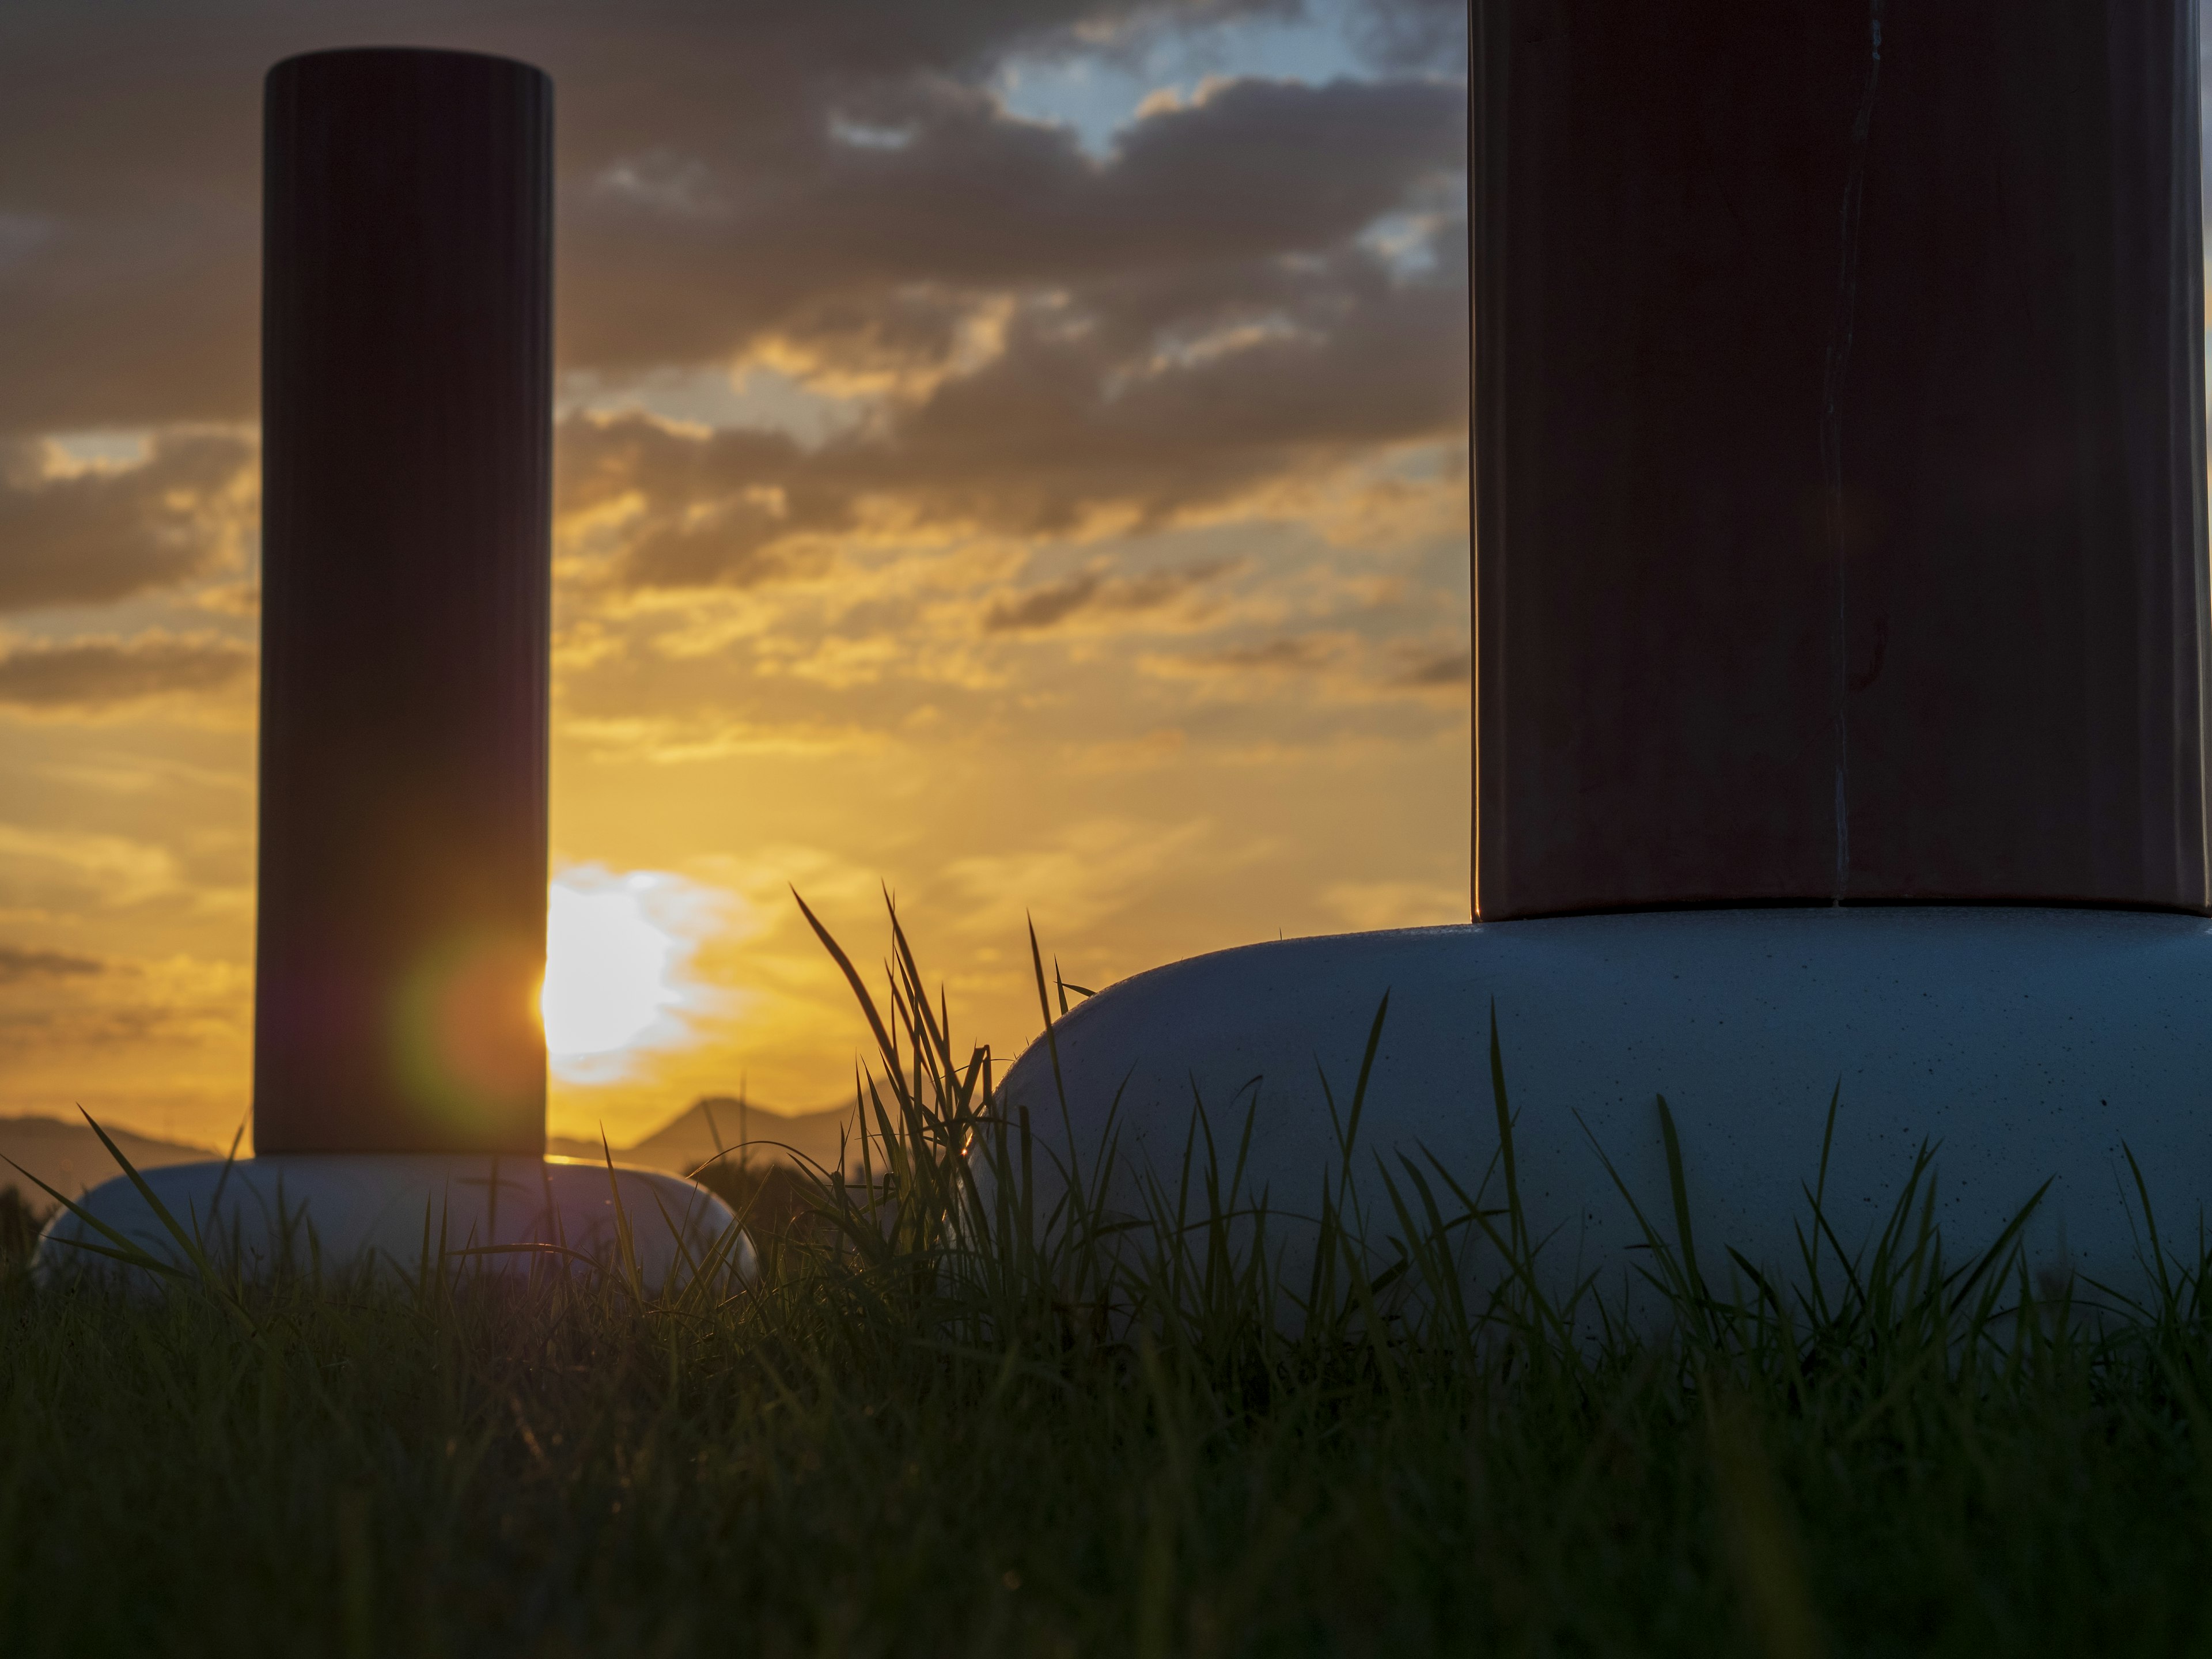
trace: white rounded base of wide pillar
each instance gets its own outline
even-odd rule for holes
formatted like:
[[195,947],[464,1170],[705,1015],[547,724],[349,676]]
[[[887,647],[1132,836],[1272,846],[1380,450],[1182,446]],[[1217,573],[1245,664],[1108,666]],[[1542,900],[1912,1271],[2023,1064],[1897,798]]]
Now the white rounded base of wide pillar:
[[[1200,1097],[1227,1173],[1249,1108],[1254,1132],[1240,1201],[1267,1194],[1271,1215],[1313,1214],[1341,1161],[1318,1072],[1346,1109],[1377,1004],[1390,997],[1353,1158],[1354,1185],[1376,1232],[1395,1233],[1376,1160],[1433,1157],[1491,1206],[1504,1202],[1487,1048],[1494,1006],[1512,1115],[1519,1185],[1547,1283],[1555,1292],[1590,1276],[1609,1304],[1635,1291],[1644,1236],[1606,1158],[1662,1237],[1675,1233],[1656,1097],[1664,1094],[1679,1132],[1697,1251],[1708,1280],[1724,1294],[1731,1245],[1781,1284],[1803,1279],[1797,1227],[1807,1227],[1832,1095],[1840,1090],[1823,1211],[1847,1248],[1858,1249],[1887,1221],[1923,1142],[1936,1147],[1935,1216],[1951,1264],[1989,1246],[2046,1180],[2051,1184],[2025,1231],[2027,1261],[2047,1287],[2052,1270],[2138,1294],[2148,1287],[2148,1235],[2124,1147],[2140,1164],[2162,1239],[2193,1266],[2212,1182],[2212,922],[2169,913],[2023,908],[1877,907],[1624,913],[1263,943],[1139,974],[1084,1002],[1054,1028],[1077,1152],[1095,1160],[1111,1111],[1121,1165],[1113,1207],[1138,1213],[1144,1170],[1174,1187]],[[1067,1151],[1048,1053],[1040,1041],[1008,1073],[1002,1097],[1029,1107],[1037,1135],[1060,1157]]]
[[[257,1278],[283,1270],[346,1272],[367,1263],[412,1276],[426,1260],[515,1273],[580,1264],[577,1256],[617,1264],[618,1195],[641,1276],[648,1289],[684,1281],[736,1223],[729,1206],[702,1186],[661,1171],[605,1165],[584,1160],[470,1155],[362,1153],[275,1156],[166,1166],[141,1172],[150,1191],[215,1261]],[[77,1200],[80,1208],[156,1257],[183,1267],[185,1258],[169,1231],[128,1177],[117,1176]],[[45,1279],[82,1268],[110,1269],[120,1265],[79,1243],[111,1245],[105,1235],[65,1208],[43,1231],[35,1269]],[[750,1242],[741,1238],[718,1258],[716,1272],[749,1278],[756,1265]],[[461,1257],[453,1253],[483,1246],[555,1246]]]

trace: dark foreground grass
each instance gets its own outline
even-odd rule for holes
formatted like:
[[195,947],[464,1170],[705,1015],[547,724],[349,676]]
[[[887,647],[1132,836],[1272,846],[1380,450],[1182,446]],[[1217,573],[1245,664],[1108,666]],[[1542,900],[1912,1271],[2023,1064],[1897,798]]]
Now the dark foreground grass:
[[[1306,1314],[1295,1335],[1270,1316],[1285,1290],[1254,1268],[1219,1203],[1185,1200],[1182,1230],[1132,1231],[1087,1200],[1024,1214],[1022,1121],[953,1051],[902,953],[884,1041],[896,1054],[866,1181],[814,1186],[801,1212],[769,1229],[760,1279],[640,1298],[618,1271],[244,1285],[213,1277],[135,1301],[98,1285],[36,1291],[19,1269],[0,1281],[0,1653],[545,1654],[2045,1653],[2198,1651],[2212,1646],[2212,1369],[2193,1267],[2132,1322],[2094,1329],[2064,1304],[2039,1303],[2010,1255],[1945,1266],[1910,1170],[1893,1227],[1812,1302],[1715,1297],[1672,1236],[1650,1241],[1672,1323],[1574,1343],[1520,1272],[1532,1249],[1508,1194],[1493,1210],[1410,1202],[1382,1257],[1344,1247],[1297,1291]],[[1441,1248],[1473,1240],[1491,1253],[1470,1300]],[[979,1185],[952,1150],[966,1139],[998,1176]]]

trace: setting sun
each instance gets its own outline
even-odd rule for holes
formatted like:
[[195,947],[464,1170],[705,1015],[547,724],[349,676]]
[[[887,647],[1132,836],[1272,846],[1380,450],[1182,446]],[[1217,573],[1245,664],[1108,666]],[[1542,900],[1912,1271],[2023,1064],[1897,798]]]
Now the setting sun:
[[639,1042],[681,998],[671,978],[684,953],[679,941],[656,924],[647,911],[647,878],[635,876],[611,884],[584,887],[557,881],[550,890],[547,969],[541,1004],[550,1055],[555,1060],[609,1056]]

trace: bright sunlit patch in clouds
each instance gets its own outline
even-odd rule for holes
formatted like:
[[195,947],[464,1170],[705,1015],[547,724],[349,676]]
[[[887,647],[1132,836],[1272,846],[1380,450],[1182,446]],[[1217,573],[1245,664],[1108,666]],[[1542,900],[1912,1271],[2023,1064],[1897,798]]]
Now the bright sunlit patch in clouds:
[[692,976],[693,956],[703,937],[719,929],[723,894],[671,872],[646,870],[617,873],[598,865],[579,865],[562,871],[550,887],[546,978],[541,1000],[551,1069],[563,1082],[615,1082],[628,1075],[635,1059],[646,1052],[687,1047],[698,1039],[688,1016],[717,1011],[723,998]]
[[89,472],[113,472],[129,470],[143,463],[152,453],[152,434],[144,431],[100,430],[48,434],[44,440],[43,473],[48,478],[76,477]]

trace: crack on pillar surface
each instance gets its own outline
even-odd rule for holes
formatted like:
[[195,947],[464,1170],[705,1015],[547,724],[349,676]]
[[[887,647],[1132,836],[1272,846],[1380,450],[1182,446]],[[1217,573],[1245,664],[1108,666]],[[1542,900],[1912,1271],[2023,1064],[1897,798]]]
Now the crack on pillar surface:
[[1840,212],[1840,246],[1836,317],[1826,358],[1820,435],[1823,471],[1826,485],[1830,540],[1834,564],[1833,709],[1835,848],[1832,902],[1840,904],[1848,896],[1850,872],[1848,581],[1848,532],[1844,504],[1842,397],[1851,352],[1868,147],[1881,69],[1883,0],[1869,0],[1869,59],[1864,91],[1851,130],[1850,165]]

